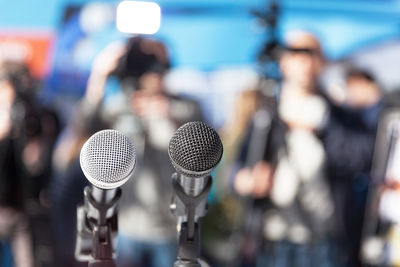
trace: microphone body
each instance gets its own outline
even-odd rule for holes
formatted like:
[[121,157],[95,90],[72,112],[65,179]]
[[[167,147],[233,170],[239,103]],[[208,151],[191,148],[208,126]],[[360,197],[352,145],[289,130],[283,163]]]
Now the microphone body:
[[85,188],[84,193],[84,204],[77,207],[77,235],[75,252],[75,256],[78,261],[88,261],[90,267],[112,267],[116,266],[114,261],[116,241],[118,229],[117,208],[117,203],[121,195],[121,189],[118,187],[125,183],[132,175],[136,162],[136,155],[134,147],[129,138],[117,131],[113,130],[105,130],[98,132],[88,139],[82,148],[80,156],[80,161],[82,170],[86,177],[92,185]]
[[179,247],[177,259],[174,266],[177,267],[199,267],[201,266],[198,260],[200,253],[200,232],[198,219],[206,214],[207,197],[211,189],[212,183],[212,178],[210,175],[221,159],[223,150],[222,143],[216,131],[203,122],[188,122],[177,130],[171,139],[169,146],[169,154],[172,164],[177,171],[172,176],[172,183],[174,191],[171,206],[171,211],[177,218],[177,226],[179,234]]
[[[209,179],[212,179],[211,176],[207,176],[199,178],[193,178],[183,175],[176,173],[172,175],[172,179],[176,181],[181,187],[183,191],[186,195],[192,197],[198,197],[205,187]],[[173,198],[173,206],[175,203],[175,209],[172,208],[174,214],[177,218],[177,222],[178,228],[182,223],[187,221],[187,212],[186,208],[184,204],[181,200],[174,195]],[[194,220],[197,222],[199,218],[204,216],[206,213],[206,208],[207,202],[205,198],[204,200],[200,202],[195,211],[195,216]]]

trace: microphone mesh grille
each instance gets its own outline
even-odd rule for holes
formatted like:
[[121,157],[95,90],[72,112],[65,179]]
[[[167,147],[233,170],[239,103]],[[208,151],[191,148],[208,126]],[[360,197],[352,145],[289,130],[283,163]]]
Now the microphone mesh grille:
[[109,189],[115,188],[121,185],[129,179],[135,166],[136,160],[136,155],[134,147],[132,143],[127,136],[115,130],[104,130],[98,132],[89,138],[82,148],[80,155],[80,162],[82,170],[89,181],[96,186],[102,188]]
[[223,149],[222,143],[219,136],[215,130],[203,122],[189,122],[179,128],[174,134],[169,143],[169,153],[171,161],[177,171],[177,172],[191,176],[196,176],[196,172],[200,176],[207,175],[216,167],[220,160],[222,155]]

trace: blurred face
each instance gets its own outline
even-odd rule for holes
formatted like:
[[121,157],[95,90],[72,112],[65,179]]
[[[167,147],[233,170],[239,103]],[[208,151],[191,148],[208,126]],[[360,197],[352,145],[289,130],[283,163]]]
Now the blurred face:
[[151,94],[157,94],[162,92],[163,90],[163,78],[161,74],[157,73],[150,72],[142,75],[139,81],[139,88],[141,92]]
[[296,85],[302,87],[307,88],[311,88],[313,87],[317,77],[322,69],[322,58],[319,52],[312,49],[299,47],[285,52],[281,59],[281,68],[285,81]]
[[350,106],[357,108],[361,108],[371,106],[378,102],[381,97],[381,93],[377,85],[373,82],[367,80],[361,77],[355,76],[348,79],[347,84],[348,90],[347,101]]
[[7,136],[7,135],[10,131],[12,126],[11,114],[13,105],[16,97],[14,89],[10,83],[5,81],[0,81],[0,139],[1,139]]

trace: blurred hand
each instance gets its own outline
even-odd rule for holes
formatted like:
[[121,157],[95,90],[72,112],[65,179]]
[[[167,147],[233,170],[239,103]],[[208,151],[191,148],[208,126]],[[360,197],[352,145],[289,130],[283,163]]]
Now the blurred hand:
[[291,120],[293,121],[285,121],[288,126],[290,130],[304,130],[312,132],[316,129],[313,128],[313,126],[307,124],[307,123],[299,121]]
[[113,71],[114,71],[117,66],[119,59],[123,56],[126,51],[125,43],[117,42],[116,43],[112,43],[102,50],[96,57],[93,63],[92,68],[92,73],[95,73],[96,75],[107,76]]
[[264,161],[260,161],[255,165],[253,169],[248,168],[244,168],[240,170],[237,174],[235,178],[234,186],[237,193],[243,196],[252,195],[257,198],[266,197],[270,191],[273,171],[270,165]]
[[239,195],[246,196],[250,195],[253,192],[254,188],[254,180],[252,176],[252,173],[250,168],[242,168],[236,175],[234,183],[234,187],[236,191]]
[[269,192],[271,187],[272,175],[273,172],[271,166],[267,163],[263,161],[260,161],[260,162],[256,164],[254,168],[253,167],[252,175],[254,178],[254,188],[253,193],[256,198],[259,198],[267,196]]
[[101,51],[95,59],[92,68],[91,73],[89,78],[85,95],[86,100],[90,103],[94,105],[98,104],[102,99],[104,95],[105,85],[108,77],[116,68],[119,60],[123,55],[126,51],[125,44],[118,42],[111,44]]
[[43,145],[41,144],[39,139],[35,139],[31,141],[25,146],[25,147],[22,153],[22,159],[26,169],[28,170],[30,174],[35,175],[39,173],[43,170],[45,162],[44,163],[43,156]]

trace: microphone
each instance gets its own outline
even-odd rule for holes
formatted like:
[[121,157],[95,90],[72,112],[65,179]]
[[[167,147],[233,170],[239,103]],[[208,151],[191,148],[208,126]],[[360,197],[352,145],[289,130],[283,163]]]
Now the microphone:
[[207,197],[211,189],[212,181],[210,174],[216,167],[222,158],[223,150],[223,146],[219,136],[215,130],[203,122],[189,122],[180,127],[171,138],[168,151],[171,162],[176,171],[172,176],[172,183],[174,191],[174,195],[171,205],[171,211],[177,217],[177,221],[179,236],[179,247],[177,260],[174,266],[200,266],[198,259],[200,252],[200,248],[198,219],[206,214],[206,207]]
[[116,266],[114,262],[114,251],[118,229],[117,212],[117,203],[121,195],[121,190],[119,187],[126,183],[132,175],[136,162],[136,153],[133,145],[129,138],[120,132],[115,130],[104,130],[96,133],[90,137],[82,147],[80,155],[80,162],[81,168],[85,176],[92,185],[85,188],[84,193],[84,204],[78,207],[77,212],[77,236],[75,252],[75,257],[80,261],[89,261],[89,267],[95,267],[105,266],[109,267]]

